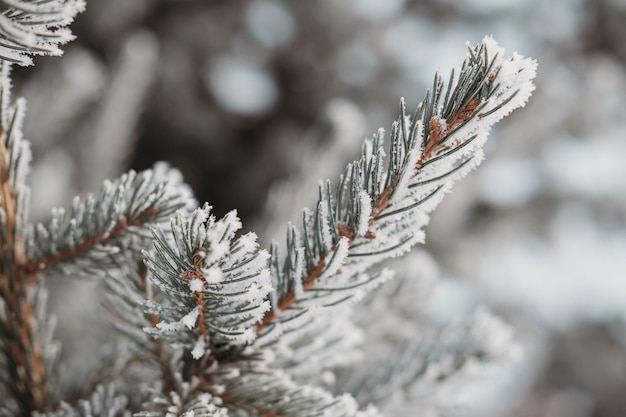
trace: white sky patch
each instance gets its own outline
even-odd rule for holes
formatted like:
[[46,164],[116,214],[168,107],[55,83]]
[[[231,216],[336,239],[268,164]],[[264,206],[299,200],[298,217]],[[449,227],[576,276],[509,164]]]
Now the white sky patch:
[[336,245],[335,251],[329,257],[328,265],[325,268],[323,273],[319,278],[320,281],[328,277],[335,275],[338,270],[344,263],[346,258],[347,258],[350,246],[350,240],[346,237],[342,237]]

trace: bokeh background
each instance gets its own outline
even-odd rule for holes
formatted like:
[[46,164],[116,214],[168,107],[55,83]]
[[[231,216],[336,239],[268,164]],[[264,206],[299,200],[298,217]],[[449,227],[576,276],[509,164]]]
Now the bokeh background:
[[489,140],[485,164],[460,183],[436,212],[427,231],[427,249],[447,279],[438,308],[459,316],[484,303],[512,324],[525,355],[493,378],[492,395],[478,395],[471,407],[454,410],[455,415],[537,417],[620,417],[626,415],[626,38],[626,0],[422,0],[329,0],[307,1],[267,0],[89,0],[87,9],[72,26],[78,39],[67,46],[64,58],[37,58],[35,67],[15,69],[15,89],[29,101],[24,135],[33,143],[32,218],[44,219],[52,206],[66,206],[74,195],[96,190],[104,178],[114,178],[130,168],[143,169],[162,159],[181,170],[201,201],[209,201],[220,215],[236,207],[247,230],[256,230],[264,242],[281,235],[282,228],[316,193],[317,178],[335,177],[346,161],[356,156],[363,138],[394,121],[402,95],[413,108],[422,98],[436,70],[446,73],[464,58],[466,41],[475,43],[492,34],[505,48],[539,60],[537,90],[528,105],[499,124]]

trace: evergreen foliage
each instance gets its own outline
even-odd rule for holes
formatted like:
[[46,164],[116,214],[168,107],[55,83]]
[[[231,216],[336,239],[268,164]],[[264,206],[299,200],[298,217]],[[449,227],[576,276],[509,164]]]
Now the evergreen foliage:
[[0,57],[4,60],[22,65],[32,65],[31,55],[61,55],[62,51],[57,45],[64,44],[73,39],[70,31],[66,28],[73,20],[77,13],[84,9],[85,5],[84,0],[1,0],[0,7]]
[[[445,79],[439,74],[412,116],[408,115],[402,99],[398,119],[392,126],[386,147],[382,129],[364,142],[360,159],[349,164],[337,181],[320,182],[318,201],[312,210],[304,209],[302,226],[288,225],[285,248],[274,242],[269,251],[260,249],[254,233],[237,236],[242,226],[235,211],[217,220],[208,204],[192,211],[196,204],[178,172],[163,165],[141,173],[129,172],[116,181],[105,181],[100,194],[74,199],[68,209],[54,209],[50,221],[32,226],[27,219],[29,193],[26,178],[30,156],[28,143],[20,137],[25,101],[10,102],[9,61],[28,64],[30,54],[58,54],[57,45],[71,39],[64,27],[82,7],[81,1],[0,1],[3,12],[0,18],[2,69],[1,73],[0,210],[0,376],[0,416],[248,416],[379,416],[374,406],[364,406],[350,394],[334,394],[310,375],[355,362],[362,337],[349,318],[350,306],[393,276],[390,269],[380,267],[383,261],[400,256],[422,240],[431,213],[454,184],[482,161],[482,148],[494,123],[526,103],[533,89],[536,63],[515,53],[509,59],[491,37],[476,46],[469,46],[466,60]],[[123,365],[92,378],[75,397],[67,398],[57,382],[60,366],[54,319],[46,307],[46,276],[52,272],[71,277],[101,279],[108,290],[104,301],[113,315],[122,340],[118,353]],[[471,323],[452,327],[452,333],[460,338],[436,337],[409,355],[423,358],[400,384],[409,384],[422,376],[430,360],[457,350],[473,327]],[[368,381],[366,374],[350,389],[365,404],[375,398],[361,398]],[[486,349],[469,344],[458,357],[481,356]],[[420,353],[425,349],[433,353],[428,360]],[[365,390],[382,394],[379,388]]]

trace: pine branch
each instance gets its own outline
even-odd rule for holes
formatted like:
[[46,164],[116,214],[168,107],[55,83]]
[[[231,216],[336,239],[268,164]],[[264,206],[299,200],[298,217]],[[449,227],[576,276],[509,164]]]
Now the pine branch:
[[145,329],[151,335],[178,343],[190,350],[193,357],[199,359],[209,353],[231,346],[248,343],[255,338],[255,326],[270,306],[265,299],[271,288],[266,262],[269,256],[266,251],[259,251],[255,236],[252,232],[235,239],[235,234],[242,226],[234,211],[217,221],[210,213],[210,205],[196,210],[188,219],[180,211],[171,222],[171,233],[166,234],[158,228],[154,230],[154,252],[145,254],[147,259],[146,264],[155,286],[162,293],[162,297],[146,303],[147,313],[158,315],[161,319],[159,323]]
[[321,388],[308,385],[299,385],[293,382],[286,373],[281,370],[271,369],[261,361],[251,361],[246,363],[237,363],[239,372],[221,382],[224,387],[224,393],[219,395],[226,407],[234,411],[241,410],[251,415],[255,415],[263,417],[311,417],[325,415],[336,417],[375,417],[380,415],[375,408],[369,407],[365,410],[360,411],[357,403],[350,395],[334,396]]
[[178,353],[176,350],[159,338],[152,337],[142,329],[156,327],[159,321],[158,315],[145,312],[144,304],[156,305],[157,300],[142,256],[139,260],[133,258],[129,260],[125,259],[120,260],[119,268],[108,274],[104,282],[108,291],[105,301],[107,308],[116,319],[115,328],[128,342],[126,346],[131,352],[131,356],[127,361],[136,361],[159,370],[160,378],[163,384],[163,392],[168,393],[173,389],[175,372],[173,364]]
[[112,262],[112,256],[124,249],[139,251],[147,246],[151,227],[165,223],[176,210],[191,206],[193,202],[189,188],[182,182],[182,178],[178,171],[169,168],[164,164],[157,164],[153,170],[144,171],[138,174],[132,171],[113,182],[106,181],[98,197],[90,194],[84,199],[75,197],[70,210],[54,209],[51,220],[46,224],[38,224],[28,229],[28,258],[24,264],[25,271],[30,274],[57,266],[65,269],[66,274],[99,275],[115,266]]
[[30,55],[61,55],[62,53],[58,46],[66,43],[73,39],[71,32],[66,28],[73,20],[76,14],[84,10],[85,4],[84,0],[50,0],[44,1],[22,0],[0,0],[0,59],[25,66],[33,64]]
[[165,394],[162,389],[154,389],[150,400],[143,404],[143,411],[133,414],[138,417],[169,417],[173,416],[190,417],[226,417],[229,415],[227,409],[222,406],[224,402],[217,396],[213,395],[208,392],[202,392],[200,388],[201,381],[196,378],[189,382],[183,381],[180,373],[175,374],[175,381],[172,389]]
[[76,406],[72,406],[64,402],[62,402],[56,411],[47,413],[41,413],[35,412],[32,417],[130,417],[131,413],[127,408],[128,400],[122,395],[116,394],[113,386],[109,386],[105,387],[100,384],[88,400],[81,400]]
[[[28,143],[22,140],[21,127],[24,115],[25,102],[21,98],[12,106],[10,98],[9,66],[1,63],[0,74],[0,120],[1,124],[0,141],[0,315],[0,354],[3,358],[2,364],[4,369],[0,369],[0,379],[11,393],[17,408],[14,412],[28,415],[32,410],[44,409],[50,400],[50,388],[48,384],[49,363],[46,359],[50,352],[45,353],[38,326],[46,326],[45,322],[38,323],[38,319],[45,315],[45,304],[33,298],[33,293],[27,284],[35,278],[18,267],[25,262],[24,226],[26,222],[29,189],[24,182],[30,160],[30,152]],[[39,291],[46,292],[40,283]]]
[[374,403],[385,409],[382,404],[393,407],[397,406],[392,399],[394,393],[405,392],[408,403],[435,403],[435,399],[428,400],[429,395],[440,386],[462,373],[465,367],[480,364],[485,368],[490,365],[497,366],[514,360],[519,352],[519,347],[513,339],[513,332],[510,326],[483,307],[478,309],[470,316],[444,326],[423,325],[420,332],[408,333],[404,339],[395,341],[395,349],[386,349],[391,356],[371,360],[370,364],[379,370],[375,373],[355,368],[340,385],[341,390],[350,392],[361,401]]
[[317,206],[314,211],[304,210],[302,232],[292,225],[288,227],[286,256],[281,255],[276,244],[271,247],[272,278],[276,292],[271,294],[272,308],[257,328],[260,343],[266,343],[284,333],[305,328],[314,315],[310,310],[338,305],[349,300],[355,300],[389,276],[386,272],[374,280],[368,269],[388,258],[399,256],[424,238],[423,230],[429,221],[429,215],[453,184],[481,162],[483,156],[481,148],[488,136],[491,126],[516,108],[525,104],[534,88],[532,83],[536,70],[536,63],[517,54],[508,59],[503,58],[504,50],[489,36],[478,46],[469,48],[468,55],[461,68],[454,69],[447,83],[436,74],[432,91],[428,91],[412,118],[407,115],[402,100],[400,117],[392,126],[388,158],[383,147],[383,130],[364,143],[361,159],[347,166],[334,192],[330,182],[321,183]]
[[278,341],[268,345],[259,343],[258,347],[262,349],[269,349],[274,357],[272,364],[272,369],[280,369],[286,372],[297,382],[305,382],[311,385],[320,385],[327,384],[334,379],[334,370],[338,367],[344,368],[352,366],[358,367],[364,357],[360,349],[364,339],[364,333],[353,324],[349,312],[334,309],[331,314],[320,312],[316,315],[307,332],[293,332],[284,334]]
[[172,394],[168,397],[162,397],[153,399],[147,407],[150,410],[137,413],[133,416],[140,417],[170,417],[174,416],[187,417],[228,417],[228,409],[221,406],[221,402],[219,398],[215,399],[208,394],[199,394],[192,399],[183,403],[178,395]]

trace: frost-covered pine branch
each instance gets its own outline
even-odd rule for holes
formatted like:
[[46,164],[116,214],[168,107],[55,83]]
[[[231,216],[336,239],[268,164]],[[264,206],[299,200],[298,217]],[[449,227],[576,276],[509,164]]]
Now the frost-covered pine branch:
[[[340,313],[334,307],[346,308],[348,300],[355,300],[391,276],[389,270],[371,271],[370,267],[386,259],[400,255],[422,239],[428,216],[454,182],[481,162],[481,149],[492,125],[517,107],[524,105],[534,87],[535,63],[516,54],[508,60],[492,38],[486,38],[480,46],[470,47],[465,64],[453,72],[447,84],[437,75],[433,90],[419,106],[413,119],[407,116],[402,102],[400,119],[393,125],[388,161],[382,143],[382,131],[364,144],[362,158],[348,166],[336,189],[328,182],[321,184],[319,200],[315,211],[305,210],[303,231],[290,225],[287,237],[287,255],[279,256],[276,243],[272,246],[271,255],[257,249],[256,236],[249,234],[236,239],[235,233],[242,225],[232,212],[219,221],[211,215],[208,206],[196,210],[190,217],[180,214],[172,221],[170,234],[155,230],[154,250],[146,255],[148,272],[154,285],[151,296],[144,303],[144,321],[153,323],[144,330],[157,338],[158,350],[183,349],[179,354],[160,355],[162,376],[168,387],[146,404],[145,415],[166,415],[165,409],[187,414],[189,405],[200,402],[251,415],[309,416],[326,410],[332,416],[378,415],[374,408],[362,412],[351,396],[335,396],[319,387],[300,384],[289,371],[283,349],[316,349],[304,341],[308,331],[325,327],[324,340],[334,340],[347,327],[332,332],[328,323]],[[323,347],[318,346],[319,354],[323,356]]]
[[[18,100],[13,104],[10,99],[9,65],[1,62],[0,76],[0,217],[0,383],[11,395],[1,407],[0,411],[11,410],[13,405],[22,410],[34,410],[40,408],[48,399],[50,388],[47,381],[54,356],[51,349],[47,349],[42,344],[46,339],[40,331],[51,325],[47,322],[37,323],[37,319],[45,309],[44,298],[29,296],[33,289],[28,286],[29,275],[21,273],[18,266],[26,264],[26,255],[24,233],[26,227],[29,192],[25,179],[31,157],[29,143],[23,140],[21,132],[25,109],[25,100]],[[45,292],[45,288],[36,283],[38,292]]]
[[[476,308],[468,308],[472,297],[468,295],[460,296],[464,284],[444,277],[433,259],[426,252],[418,251],[409,256],[396,260],[392,264],[397,276],[389,283],[367,296],[365,300],[354,308],[351,318],[359,331],[367,336],[367,342],[357,346],[370,367],[378,371],[372,372],[358,362],[352,364],[348,362],[333,369],[327,379],[334,392],[350,392],[362,403],[372,402],[387,416],[401,416],[413,413],[437,416],[447,415],[451,408],[473,405],[464,403],[463,395],[481,383],[485,386],[501,372],[515,365],[520,355],[520,349],[513,328],[483,306]],[[305,377],[312,378],[313,371],[309,370]]]
[[34,0],[0,0],[0,9],[0,58],[4,60],[22,65],[32,65],[31,55],[61,55],[62,53],[58,46],[66,43],[73,39],[71,32],[66,28],[74,19],[77,13],[81,12],[85,6],[84,0],[50,0],[46,1]]
[[281,254],[278,244],[273,244],[271,261],[273,283],[276,290],[272,295],[272,310],[266,314],[258,328],[260,340],[270,340],[294,329],[303,329],[319,310],[361,297],[363,292],[374,287],[390,276],[385,269],[377,275],[369,272],[369,268],[386,259],[399,256],[424,239],[424,230],[430,214],[456,181],[478,165],[483,159],[482,149],[492,125],[515,109],[525,104],[534,88],[532,81],[536,72],[536,62],[516,54],[509,58],[504,57],[504,51],[492,38],[488,37],[477,47],[469,47],[468,57],[461,67],[453,70],[447,82],[438,74],[432,87],[411,118],[407,114],[402,100],[400,117],[392,126],[388,152],[383,145],[384,132],[381,130],[364,144],[361,158],[348,166],[336,185],[326,182],[320,184],[318,203],[314,210],[304,209],[302,230],[290,224],[287,234],[286,254]]
[[162,223],[167,223],[169,219],[177,210],[191,207],[194,202],[189,189],[182,181],[180,173],[164,164],[157,164],[153,169],[138,173],[131,171],[115,181],[105,181],[99,195],[88,194],[85,198],[75,197],[69,209],[61,208],[54,209],[50,220],[46,223],[39,223],[27,230],[27,243],[28,259],[25,265],[26,271],[33,272],[56,266],[72,269],[73,273],[88,274],[99,274],[111,267],[111,255],[121,250],[139,251],[145,247],[150,234],[150,228]]
[[[238,235],[242,225],[234,210],[218,220],[207,204],[191,212],[192,196],[177,172],[162,165],[141,173],[130,172],[115,181],[106,181],[98,194],[75,198],[68,209],[54,209],[50,221],[30,226],[27,220],[29,147],[20,135],[25,101],[10,102],[8,65],[2,65],[0,171],[0,392],[7,399],[0,406],[0,416],[123,416],[170,417],[174,416],[373,417],[381,415],[375,407],[359,404],[353,395],[326,389],[319,378],[309,378],[314,365],[324,368],[354,364],[359,358],[354,352],[363,337],[347,317],[352,303],[393,275],[390,270],[377,267],[384,260],[401,255],[422,239],[429,215],[453,184],[481,162],[483,145],[493,124],[516,108],[524,105],[534,87],[535,62],[515,54],[509,59],[492,38],[485,38],[481,44],[470,48],[466,60],[446,81],[437,74],[433,87],[412,117],[407,116],[403,100],[399,120],[392,126],[389,147],[384,148],[382,130],[364,143],[361,158],[348,166],[336,185],[323,181],[314,210],[304,209],[302,229],[289,225],[284,256],[275,242],[269,252],[260,248],[255,233]],[[46,274],[53,272],[66,276],[98,277],[107,289],[105,303],[119,332],[119,363],[97,374],[69,396],[59,384],[59,346],[54,337],[54,319],[46,308]],[[4,11],[0,22],[7,58],[25,64],[29,54],[57,53],[56,45],[70,38],[64,27],[82,6],[81,1],[0,1]],[[441,352],[448,346],[433,336],[430,350]]]
[[[73,406],[63,401],[56,411],[44,415],[48,417],[131,417],[131,412],[127,409],[128,401],[125,396],[116,393],[114,387],[110,385],[106,387],[99,385],[90,398],[83,400],[79,400],[77,405]],[[43,416],[38,411],[33,414],[36,417]]]
[[31,156],[29,143],[22,138],[21,130],[25,112],[25,100],[19,99],[13,104],[10,95],[10,65],[3,62],[0,66],[0,288],[0,393],[4,396],[0,408],[0,415],[27,415],[34,411],[46,411],[58,403],[59,388],[56,384],[58,375],[59,345],[54,336],[55,317],[47,312],[47,287],[42,274],[53,267],[62,266],[66,274],[101,275],[112,272],[118,264],[110,259],[113,255],[124,260],[149,245],[150,227],[167,221],[174,212],[194,204],[188,187],[181,183],[181,175],[163,165],[138,174],[131,172],[114,182],[106,182],[100,195],[75,199],[70,210],[55,209],[49,223],[35,226],[27,223],[29,188],[26,181]]
[[[254,340],[256,325],[270,307],[266,298],[271,289],[269,271],[266,265],[269,255],[266,251],[259,251],[255,233],[250,233],[235,239],[235,234],[242,226],[234,210],[218,221],[210,213],[210,207],[206,205],[193,213],[190,218],[185,218],[179,213],[172,221],[173,241],[169,241],[161,231],[155,230],[155,256],[147,255],[147,266],[153,277],[153,282],[165,295],[164,305],[154,305],[149,302],[146,306],[163,319],[153,328],[146,328],[147,332],[163,338],[173,333],[177,333],[174,340],[191,348],[191,355],[198,360],[207,353],[228,346],[244,345]],[[180,333],[190,333],[188,342]]]

